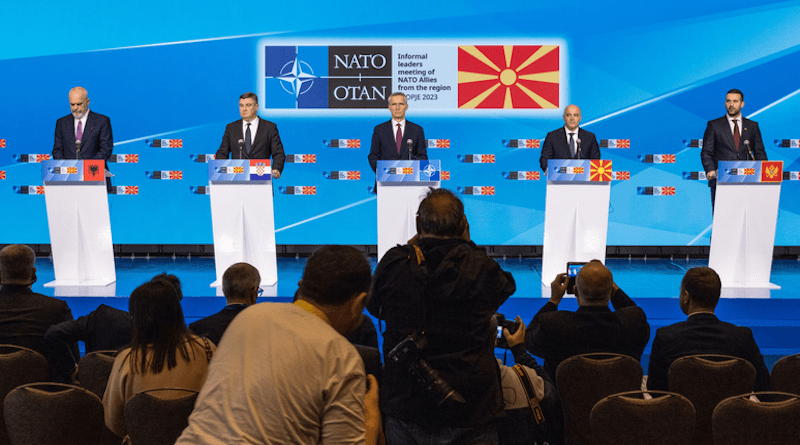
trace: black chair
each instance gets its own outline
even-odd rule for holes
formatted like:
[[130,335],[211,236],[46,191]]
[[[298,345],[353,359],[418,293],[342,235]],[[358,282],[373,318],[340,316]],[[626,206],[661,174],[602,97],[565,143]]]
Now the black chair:
[[[0,345],[0,400],[5,399],[9,392],[20,385],[36,382],[44,382],[49,380],[49,370],[46,358],[41,354],[28,348],[12,345]],[[0,445],[6,445],[10,444],[5,422],[0,422]],[[0,403],[0,420],[3,420],[4,412],[3,403]]]
[[574,356],[560,363],[556,371],[557,386],[561,399],[564,418],[565,445],[585,445],[590,443],[590,413],[595,404],[603,398],[616,393],[639,390],[641,388],[643,372],[640,363],[632,357],[620,354],[604,353],[594,353]]
[[75,445],[98,444],[105,428],[102,402],[96,395],[87,390],[74,385],[54,383],[32,383],[18,387],[10,392],[4,401],[5,413],[5,420],[12,445]]
[[771,374],[771,391],[783,392],[800,395],[800,354],[796,354],[789,356],[783,357],[774,364]]
[[753,365],[744,359],[729,356],[704,354],[684,357],[675,360],[671,365],[668,372],[669,390],[682,395],[689,399],[695,407],[696,417],[694,445],[713,445],[713,439],[711,422],[713,410],[723,399],[737,395],[752,392],[755,384],[756,376],[756,371]]
[[188,425],[188,419],[194,407],[198,392],[184,389],[158,389],[141,392],[133,396],[125,405],[125,426],[132,445],[173,445]]
[[78,361],[78,385],[89,390],[95,394],[102,400],[113,365],[117,351],[95,351],[85,355]]
[[592,444],[597,445],[673,445],[690,443],[693,437],[695,421],[695,410],[690,401],[679,394],[661,391],[631,391],[608,396],[599,401],[592,409],[590,419]]
[[794,394],[778,392],[759,392],[752,394],[757,397],[759,401],[751,400],[751,394],[745,394],[728,398],[719,403],[713,413],[712,421],[714,444],[719,445],[742,445],[746,444],[773,445],[791,444],[800,442],[800,397]]

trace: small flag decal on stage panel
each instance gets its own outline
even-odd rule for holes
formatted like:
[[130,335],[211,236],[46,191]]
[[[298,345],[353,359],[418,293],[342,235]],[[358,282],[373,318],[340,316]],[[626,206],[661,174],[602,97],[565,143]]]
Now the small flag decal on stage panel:
[[781,182],[783,175],[782,173],[783,161],[761,161],[761,182]]
[[45,195],[45,190],[44,186],[13,186],[13,191],[18,194],[41,195]]
[[638,155],[639,160],[644,163],[657,163],[661,164],[668,163],[676,163],[676,155],[672,154],[654,154],[652,155]]
[[6,148],[6,139],[0,139],[0,148]]
[[755,169],[753,168],[732,168],[734,169],[729,169],[729,174],[733,176],[740,176],[755,175]]
[[450,171],[440,171],[440,180],[450,180]]
[[637,187],[637,194],[640,195],[666,196],[671,196],[675,195],[676,191],[675,186],[663,186],[661,187]]
[[540,171],[513,171],[511,172],[502,172],[502,176],[506,179],[513,180],[540,180]]
[[383,169],[389,174],[401,174],[405,175],[409,174],[413,174],[413,168],[411,167],[392,167],[394,168]]
[[472,155],[457,155],[458,160],[463,163],[495,163],[495,154],[474,154]]
[[502,140],[502,146],[510,148],[540,148],[541,143],[540,139],[510,139],[508,140]]
[[612,149],[631,148],[630,139],[600,139],[600,148],[608,148]]
[[50,160],[50,154],[12,154],[12,159],[20,163],[40,163],[44,161]]
[[361,143],[360,139],[332,139],[330,140],[323,140],[323,144],[328,147],[335,148],[361,148]]
[[151,179],[170,180],[178,180],[183,179],[183,171],[154,171],[152,172],[146,172],[146,176]]
[[361,180],[361,175],[360,171],[332,171],[330,172],[323,172],[324,177],[328,179],[339,180]]
[[612,174],[612,180],[630,180],[630,172],[628,171],[613,171]]
[[791,148],[795,149],[800,148],[800,139],[775,139],[774,142],[776,147]]
[[160,148],[183,148],[183,143],[182,139],[155,139],[151,141],[146,141],[151,147]]
[[210,186],[190,186],[190,193],[195,194],[201,194],[206,195],[210,193]]
[[430,148],[450,148],[450,139],[427,139],[427,147]]
[[139,154],[118,154],[116,155],[111,155],[107,162],[118,163],[139,163]]
[[299,195],[316,195],[316,186],[283,186],[279,187],[280,194]]
[[703,139],[685,139],[684,138],[683,143],[687,148],[702,148],[703,143]]
[[612,160],[590,160],[590,181],[598,181],[600,182],[611,181],[612,177]]
[[0,180],[5,180],[6,178],[6,171],[2,170],[0,170]]
[[250,180],[270,180],[272,175],[271,163],[269,161],[261,160],[250,160],[249,172],[250,176]]
[[244,174],[244,167],[242,166],[224,166],[222,167],[218,167],[219,173],[224,174]]
[[211,160],[215,160],[215,154],[198,154],[196,155],[191,155],[189,156],[192,161],[199,163],[207,163]]
[[584,174],[584,167],[569,167],[561,166],[563,167],[559,167],[559,173],[562,174],[571,174],[580,175]]
[[684,172],[683,171],[682,176],[684,180],[705,180],[707,179],[704,171],[696,171],[694,172]]
[[71,167],[55,167],[52,169],[54,174],[78,174],[77,167],[73,166]]
[[457,192],[461,194],[470,195],[495,195],[495,186],[469,186],[467,187],[457,187]]
[[139,195],[139,186],[117,186],[112,188],[109,193],[119,195]]
[[293,155],[286,155],[285,162],[290,163],[316,163],[316,154],[295,154]]

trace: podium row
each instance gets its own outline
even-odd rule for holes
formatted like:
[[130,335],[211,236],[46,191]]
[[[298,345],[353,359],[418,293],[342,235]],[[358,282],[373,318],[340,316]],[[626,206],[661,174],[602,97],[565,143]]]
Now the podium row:
[[[769,289],[780,288],[769,281],[782,176],[780,161],[720,161],[709,265],[721,276],[725,296],[769,296]],[[42,169],[55,276],[55,280],[44,286],[57,288],[56,295],[92,295],[86,289],[113,286],[116,280],[108,203],[101,160],[60,160],[43,162]],[[276,288],[277,269],[271,167],[270,160],[215,160],[208,163],[216,277],[211,286],[221,289],[222,273],[236,262],[249,262],[260,271],[263,288]],[[543,296],[549,296],[549,283],[557,274],[566,271],[567,262],[584,262],[593,259],[605,260],[612,166],[609,160],[553,160],[548,164],[542,272]],[[440,160],[422,161],[379,161],[377,167],[378,259],[394,245],[405,244],[416,232],[416,211],[428,188],[440,186]],[[689,210],[675,218],[698,217]]]

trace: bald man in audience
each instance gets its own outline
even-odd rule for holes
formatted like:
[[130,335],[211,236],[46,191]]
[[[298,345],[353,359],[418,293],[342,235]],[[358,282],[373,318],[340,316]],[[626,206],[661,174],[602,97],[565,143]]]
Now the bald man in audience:
[[[615,283],[611,271],[598,261],[594,260],[582,267],[576,278],[575,294],[579,308],[575,312],[558,310],[558,306],[566,292],[568,279],[566,272],[559,274],[551,284],[551,298],[536,314],[526,330],[526,346],[531,353],[544,359],[544,369],[555,378],[557,366],[564,360],[575,355],[601,352],[625,354],[639,360],[649,339],[650,329],[645,313]],[[614,312],[609,307],[609,301],[614,306]]]

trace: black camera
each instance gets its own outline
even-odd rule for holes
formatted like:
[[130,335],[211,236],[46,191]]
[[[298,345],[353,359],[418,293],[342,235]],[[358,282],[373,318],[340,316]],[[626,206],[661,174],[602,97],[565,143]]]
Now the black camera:
[[463,397],[442,378],[424,359],[420,358],[420,353],[428,346],[424,335],[414,332],[398,344],[388,353],[387,360],[409,372],[429,395],[433,397],[440,406],[447,402],[465,403]]
[[520,326],[519,322],[515,320],[507,320],[504,315],[500,313],[496,313],[494,317],[497,322],[497,343],[496,347],[501,348],[509,348],[507,341],[503,335],[503,328],[507,328],[511,334],[514,334]]

